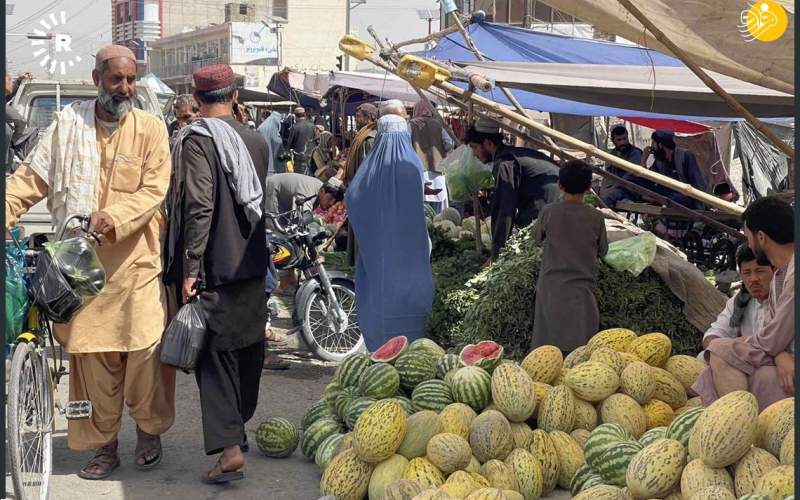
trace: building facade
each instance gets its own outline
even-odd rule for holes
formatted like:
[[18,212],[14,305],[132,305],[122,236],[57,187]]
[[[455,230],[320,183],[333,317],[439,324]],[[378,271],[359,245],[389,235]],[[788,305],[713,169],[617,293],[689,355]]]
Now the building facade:
[[112,39],[113,43],[129,47],[137,57],[137,66],[141,69],[146,68],[147,45],[159,39],[164,35],[161,22],[162,16],[163,0],[111,0]]

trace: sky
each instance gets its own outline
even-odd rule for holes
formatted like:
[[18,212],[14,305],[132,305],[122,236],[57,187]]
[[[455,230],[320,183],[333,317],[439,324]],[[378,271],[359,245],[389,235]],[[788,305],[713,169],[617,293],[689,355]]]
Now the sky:
[[[13,14],[7,16],[6,22],[8,29],[6,37],[7,59],[12,74],[29,71],[37,77],[48,76],[45,70],[38,63],[45,54],[42,50],[46,45],[35,45],[23,35],[37,29],[47,31],[39,24],[42,19],[49,25],[54,25],[49,15],[53,13],[60,25],[61,10],[65,12],[66,22],[57,31],[70,35],[73,66],[65,65],[66,74],[59,78],[72,79],[90,79],[93,55],[99,47],[111,42],[111,13],[110,0],[5,0],[7,4],[14,4]],[[418,18],[417,9],[439,9],[436,0],[366,0],[365,4],[352,7],[351,33],[371,42],[371,38],[367,32],[367,26],[372,25],[383,36],[395,41],[413,38],[427,34],[428,22]],[[438,21],[433,22],[434,31],[438,30]],[[372,66],[368,63],[357,69],[364,69]]]

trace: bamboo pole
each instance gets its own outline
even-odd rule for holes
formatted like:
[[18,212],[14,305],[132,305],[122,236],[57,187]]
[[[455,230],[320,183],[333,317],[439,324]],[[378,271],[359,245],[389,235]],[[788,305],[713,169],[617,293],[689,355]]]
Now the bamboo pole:
[[458,32],[458,26],[452,26],[443,30],[424,37],[406,40],[395,44],[394,45],[395,48],[399,48],[410,45],[430,42],[439,40],[447,36]]
[[646,28],[677,57],[698,76],[701,80],[733,109],[747,120],[754,127],[768,138],[792,161],[795,156],[795,152],[789,145],[784,142],[762,122],[721,87],[701,68],[697,65],[689,55],[674,43],[629,0],[617,0],[624,7]]

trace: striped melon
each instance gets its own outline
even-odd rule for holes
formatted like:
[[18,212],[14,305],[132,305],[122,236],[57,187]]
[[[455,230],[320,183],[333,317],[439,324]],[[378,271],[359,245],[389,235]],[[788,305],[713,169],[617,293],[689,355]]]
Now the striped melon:
[[602,479],[588,464],[584,464],[578,468],[571,480],[569,489],[572,495],[575,496],[583,490],[587,488],[587,483],[592,482],[596,484],[604,484]]
[[630,364],[634,362],[643,362],[639,357],[634,354],[628,352],[624,352],[620,351],[619,354],[621,358],[625,364],[626,367]]
[[545,398],[549,392],[552,388],[551,385],[539,382],[534,382],[535,396],[536,403],[536,407],[535,411],[538,411],[538,407]]
[[439,433],[440,429],[439,417],[435,412],[428,410],[423,410],[412,415],[407,419],[406,424],[408,431],[396,452],[408,459],[424,456],[426,452],[428,442],[434,435]]
[[[442,489],[452,496],[459,498],[465,497],[472,492],[481,488],[488,486],[488,482],[484,480],[483,482],[478,481],[476,478],[467,472],[463,471],[456,471],[448,477]],[[444,490],[447,486],[455,486],[459,487],[457,489],[453,488]]]
[[640,361],[629,363],[623,370],[620,380],[622,392],[630,396],[640,404],[644,404],[652,398],[656,390],[655,373],[650,365]]
[[705,411],[705,407],[693,407],[683,412],[672,421],[667,428],[665,435],[666,438],[673,439],[680,441],[683,445],[688,447],[689,439],[699,416]]
[[781,465],[794,465],[795,447],[795,439],[794,428],[792,428],[786,435],[781,446],[779,457]]
[[527,372],[521,367],[511,363],[503,363],[495,369],[491,377],[491,388],[492,400],[500,412],[504,414],[510,422],[524,422],[532,415],[536,404],[534,384]]
[[525,500],[532,500],[537,499],[541,496],[543,483],[542,469],[538,460],[528,451],[524,449],[514,449],[504,461],[506,465],[512,468],[518,484],[518,490],[522,495]]
[[371,360],[374,362],[382,362],[391,363],[408,349],[408,339],[404,336],[397,336],[390,339],[386,342],[371,355]]
[[361,395],[379,399],[388,398],[394,396],[400,387],[400,376],[396,369],[391,365],[387,363],[375,363],[368,367],[363,371],[359,380],[359,387]]
[[542,470],[543,485],[542,488],[542,495],[546,495],[553,491],[557,484],[559,473],[559,462],[554,443],[548,433],[540,429],[534,429],[532,434],[530,450],[532,454],[540,463]]
[[392,457],[380,463],[375,467],[370,479],[368,487],[368,498],[371,500],[383,500],[385,497],[385,491],[388,486],[401,479],[408,462],[406,458],[400,455],[393,455]]
[[654,398],[643,405],[643,410],[645,414],[647,423],[647,430],[659,427],[666,427],[672,422],[675,417],[674,413],[671,407],[664,402]]
[[524,498],[521,493],[518,492],[513,490],[502,490],[503,495],[504,495],[506,500],[524,500]]
[[513,468],[501,460],[491,459],[486,462],[481,466],[480,473],[483,476],[489,481],[491,487],[503,490],[509,490],[518,491],[519,487],[515,473]]
[[335,417],[336,415],[334,410],[325,399],[321,399],[308,407],[301,421],[300,429],[304,430],[317,420],[323,417]]
[[556,378],[552,383],[552,386],[564,385],[564,379],[571,369],[566,368],[562,368],[561,372],[559,374]]
[[461,470],[468,466],[472,456],[472,452],[469,443],[463,437],[450,433],[441,433],[432,437],[427,446],[427,451],[426,458],[438,468],[446,475],[448,475],[458,470]]
[[503,460],[512,451],[513,443],[509,421],[499,412],[490,410],[477,416],[470,427],[469,443],[475,456],[481,463],[485,463],[489,460],[494,459]]
[[542,429],[548,432],[559,430],[565,432],[569,432],[573,429],[575,417],[575,398],[572,391],[568,386],[560,385],[552,388],[539,406],[537,414],[537,426]]
[[635,355],[651,366],[659,367],[663,367],[670,356],[672,349],[672,344],[670,338],[662,333],[649,333],[640,336],[630,342],[626,350]]
[[294,452],[298,445],[300,437],[298,430],[291,422],[284,418],[276,417],[272,417],[267,419],[258,426],[256,433],[256,442],[259,449],[263,454],[269,457],[279,458],[288,457]]
[[422,485],[417,480],[402,479],[398,479],[386,487],[384,491],[384,500],[411,500],[423,491]]
[[638,439],[646,430],[646,416],[641,406],[632,398],[624,394],[616,393],[608,397],[600,406],[600,421],[604,423],[616,423],[624,427],[634,438]]
[[549,345],[545,345],[532,350],[522,361],[521,366],[528,374],[533,381],[551,384],[559,374],[562,368],[563,361],[563,356],[561,350],[557,347]]
[[563,361],[563,368],[571,368],[579,364],[589,360],[591,350],[588,345],[578,347],[566,356]]
[[328,436],[342,432],[342,428],[340,422],[332,418],[325,417],[312,424],[303,434],[300,442],[301,450],[304,456],[309,459],[314,459],[318,447]]
[[507,500],[506,496],[502,490],[495,488],[483,488],[473,492],[467,496],[465,500]]
[[736,498],[732,492],[724,487],[720,486],[709,486],[699,490],[689,497],[683,497],[689,500],[736,500]]
[[461,363],[466,366],[476,366],[485,370],[489,373],[493,373],[494,369],[501,363],[504,349],[502,345],[490,340],[485,340],[475,344],[469,344],[463,347],[459,355]]
[[349,449],[334,457],[325,470],[320,481],[320,491],[323,496],[329,495],[339,500],[361,500],[366,497],[370,479],[374,466],[361,460],[353,449]]
[[614,486],[600,484],[587,489],[572,498],[575,500],[628,500],[622,489]]
[[619,387],[619,377],[614,369],[604,364],[592,361],[588,361],[580,364],[570,370],[564,378],[564,383],[574,392],[576,396],[587,401],[596,402],[602,401],[615,392]]
[[756,399],[751,393],[744,391],[735,391],[724,396],[713,403],[701,414],[696,423],[689,439],[689,454],[695,458],[701,458],[708,466],[718,468],[730,465],[741,459],[755,442],[756,438],[756,421],[758,410]]
[[693,407],[704,406],[702,402],[702,399],[698,396],[687,399],[686,407]]
[[631,330],[623,328],[614,328],[601,331],[591,337],[587,344],[591,351],[599,347],[607,347],[619,351],[628,351],[628,347],[637,337],[636,333]]
[[347,433],[343,434],[343,436],[335,448],[333,455],[335,456],[348,449],[351,449],[353,446],[353,436],[351,431]]
[[335,398],[335,403],[334,401],[336,415],[339,419],[343,419],[346,414],[347,408],[351,402],[360,396],[358,386],[348,386],[339,391]]
[[410,460],[406,466],[403,475],[403,479],[410,479],[418,481],[424,488],[437,488],[444,484],[445,477],[439,469],[428,460],[422,457],[418,457]]
[[439,358],[435,365],[435,377],[443,380],[449,371],[460,368],[463,366],[458,355],[450,353]]
[[589,361],[601,363],[612,368],[620,376],[626,365],[626,364],[619,352],[613,349],[605,347],[600,347],[593,350],[589,358]]
[[442,410],[453,401],[450,385],[446,381],[435,379],[420,382],[414,389],[412,395],[412,401],[417,408],[435,411],[438,412]]
[[522,422],[516,423],[510,422],[512,439],[514,444],[514,448],[521,448],[527,450],[530,448],[533,432],[530,426],[526,423]]
[[605,484],[609,484],[622,487],[627,483],[625,477],[628,465],[636,454],[643,449],[642,445],[635,441],[627,441],[618,443],[608,449],[600,456],[598,465],[595,470],[603,479]]
[[344,437],[344,435],[338,433],[330,436],[324,440],[322,442],[318,447],[314,457],[315,463],[320,471],[323,472],[335,455],[340,442]]
[[550,437],[554,444],[559,464],[558,480],[557,484],[565,489],[569,488],[571,480],[578,469],[585,463],[584,452],[580,445],[564,432],[556,430],[549,433]]
[[722,487],[728,490],[732,493],[734,490],[734,483],[728,471],[724,468],[712,468],[705,465],[701,459],[695,459],[686,464],[681,476],[680,485],[681,495],[685,498],[690,498],[697,492],[707,487],[714,486]]
[[781,465],[766,473],[759,482],[754,493],[768,496],[772,499],[784,499],[789,496],[793,496],[795,491],[795,482],[794,467]]
[[435,372],[435,365],[438,358],[436,358],[426,350],[414,350],[410,348],[407,352],[398,357],[394,365],[400,377],[400,384],[403,389],[407,391],[412,391],[415,386],[421,382],[434,378]]
[[338,366],[334,375],[334,379],[340,384],[342,388],[346,387],[357,386],[359,382],[362,373],[372,362],[369,355],[357,353],[348,356]]
[[353,429],[358,418],[369,407],[377,401],[373,398],[369,397],[361,397],[353,400],[349,403],[345,412],[344,419],[345,423],[349,429]]
[[335,404],[336,399],[344,387],[335,378],[324,388],[322,399],[326,402],[333,413],[335,414],[336,405]]
[[655,386],[655,390],[652,396],[654,398],[663,401],[668,404],[671,408],[676,409],[686,405],[687,399],[686,391],[679,381],[671,374],[667,371],[659,368],[653,368],[654,372]]
[[583,449],[585,444],[585,443],[588,438],[590,434],[590,431],[585,429],[575,429],[569,434]]
[[469,427],[477,415],[471,407],[462,403],[453,403],[448,405],[439,413],[440,431],[455,434],[467,439],[469,435]]
[[585,460],[593,469],[597,469],[600,465],[600,458],[605,452],[620,443],[633,440],[628,430],[619,424],[613,423],[606,423],[598,426],[590,433],[589,437],[584,445]]
[[662,439],[646,447],[634,456],[629,465],[626,474],[626,482],[627,486],[634,497],[643,499],[652,498],[661,498],[665,496],[679,484],[682,471],[686,462],[686,451],[682,444],[674,440]]
[[765,450],[754,446],[750,448],[746,454],[735,464],[734,471],[734,479],[735,491],[738,496],[741,496],[754,493],[760,480],[766,475],[766,473],[780,465],[777,459],[771,454]]
[[405,412],[408,417],[414,414],[419,410],[410,399],[404,396],[396,395],[391,399],[396,400],[401,406]]
[[758,445],[776,456],[780,455],[780,448],[786,435],[794,426],[794,397],[781,400],[771,405],[762,412],[757,419],[757,431]]
[[446,354],[446,351],[433,340],[426,338],[421,338],[413,341],[408,347],[408,351],[424,352],[437,359]]
[[691,387],[697,379],[701,371],[705,368],[705,364],[693,356],[683,355],[674,355],[669,358],[663,367],[674,376],[683,386],[687,393],[690,392]]
[[639,439],[639,443],[643,445],[643,446],[647,446],[659,439],[662,439],[666,437],[666,427],[655,427],[645,432]]
[[457,370],[452,378],[451,385],[451,389],[454,401],[466,404],[478,412],[484,409],[491,401],[491,377],[487,371],[475,366],[467,366]]
[[573,425],[574,429],[584,429],[591,432],[598,424],[598,416],[595,408],[591,403],[575,397],[575,417]]
[[358,418],[353,433],[353,446],[360,459],[369,463],[378,463],[391,457],[396,452],[403,441],[406,433],[406,415],[400,404],[392,399],[386,399],[377,402],[370,407]]

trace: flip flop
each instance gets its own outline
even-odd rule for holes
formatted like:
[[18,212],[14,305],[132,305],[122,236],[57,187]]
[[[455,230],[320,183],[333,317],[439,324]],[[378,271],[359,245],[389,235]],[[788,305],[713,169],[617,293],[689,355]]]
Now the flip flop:
[[[215,485],[226,484],[230,482],[244,479],[244,474],[241,470],[231,471],[226,471],[222,470],[221,462],[218,460],[214,467],[209,471],[203,474],[200,479],[204,484]],[[209,473],[214,471],[219,469],[220,473],[214,476],[210,476]]]

